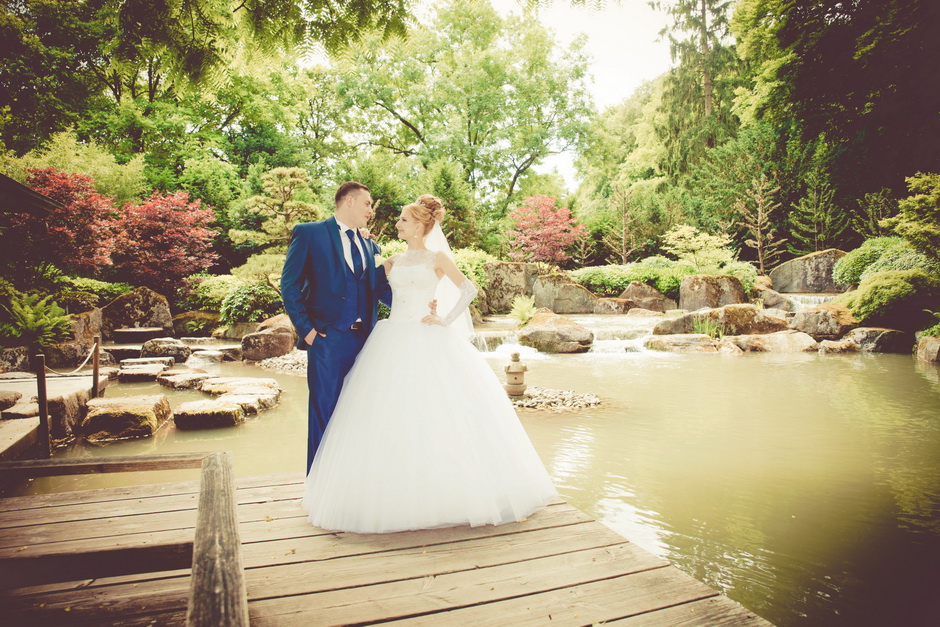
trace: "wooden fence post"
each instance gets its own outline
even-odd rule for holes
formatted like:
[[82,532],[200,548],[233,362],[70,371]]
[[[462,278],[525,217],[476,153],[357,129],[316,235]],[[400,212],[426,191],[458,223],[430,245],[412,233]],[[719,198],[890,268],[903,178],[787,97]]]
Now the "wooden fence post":
[[41,449],[41,453],[47,458],[51,458],[51,443],[47,396],[45,369],[45,358],[44,354],[37,354],[34,358],[34,364],[37,380],[37,398],[39,410],[39,441]]
[[98,383],[100,368],[100,357],[101,335],[94,335],[93,372],[93,381],[91,395],[92,398],[97,398],[98,394]]

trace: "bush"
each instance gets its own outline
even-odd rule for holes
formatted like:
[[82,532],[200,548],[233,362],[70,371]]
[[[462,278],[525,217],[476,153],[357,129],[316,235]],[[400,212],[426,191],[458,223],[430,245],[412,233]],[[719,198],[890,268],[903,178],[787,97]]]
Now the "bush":
[[848,253],[837,261],[833,269],[833,280],[839,285],[858,285],[861,281],[861,277],[869,265],[875,262],[887,251],[895,247],[903,245],[904,241],[898,237],[878,237],[867,240],[858,248]]
[[621,265],[593,266],[567,272],[570,278],[590,291],[601,296],[616,297],[635,279],[632,270],[635,264]]
[[930,258],[915,249],[906,241],[901,241],[897,245],[887,248],[880,257],[865,268],[859,280],[864,281],[879,272],[894,270],[904,270],[921,269],[931,274],[940,276],[940,262]]
[[485,263],[498,260],[495,257],[481,250],[474,248],[463,248],[453,250],[453,255],[455,263],[464,275],[483,291],[487,286],[487,278],[485,272]]
[[940,278],[931,275],[920,269],[912,270],[888,271],[877,273],[862,281],[857,290],[840,295],[834,302],[848,307],[856,319],[868,326],[882,326],[911,332],[926,328],[933,323],[933,316],[924,309],[936,310],[940,308]]
[[68,338],[71,334],[71,319],[61,307],[51,300],[51,296],[41,297],[36,293],[13,297],[7,310],[9,322],[0,326],[0,339],[14,339],[13,345],[25,345],[32,348],[43,347]]
[[239,286],[224,298],[220,310],[221,321],[226,325],[230,325],[240,322],[259,322],[282,312],[282,303],[280,295],[272,288],[265,285],[251,284]]
[[932,311],[927,310],[926,313],[930,313],[932,315],[936,318],[938,322],[932,326],[925,329],[918,334],[919,336],[940,337],[940,312]]
[[608,297],[617,297],[634,281],[642,282],[654,287],[668,297],[674,300],[678,298],[679,286],[683,277],[695,271],[691,266],[683,262],[677,262],[658,255],[631,264],[587,267],[567,272],[571,279],[598,295]]
[[663,269],[652,285],[666,296],[675,301],[679,301],[679,292],[683,277],[696,273],[693,267],[683,264],[678,264],[670,269]]
[[744,289],[745,293],[749,293],[753,289],[757,274],[757,269],[750,263],[742,261],[733,261],[724,265],[721,269],[722,273],[734,276],[740,280]]
[[186,287],[182,288],[178,291],[178,306],[184,310],[192,310],[220,312],[223,301],[237,288],[248,285],[245,281],[232,275],[212,275],[198,274],[189,276],[185,280]]
[[81,277],[63,277],[60,282],[72,288],[71,291],[85,293],[94,295],[96,300],[92,306],[101,306],[106,304],[118,297],[127,293],[133,290],[134,286],[124,282],[111,283],[94,279]]

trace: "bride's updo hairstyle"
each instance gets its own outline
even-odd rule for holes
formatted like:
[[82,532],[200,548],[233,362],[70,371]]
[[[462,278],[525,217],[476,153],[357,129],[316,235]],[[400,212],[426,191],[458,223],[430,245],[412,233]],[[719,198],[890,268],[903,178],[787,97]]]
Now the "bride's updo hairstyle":
[[441,222],[444,216],[444,209],[441,200],[433,195],[426,194],[419,197],[416,202],[408,205],[403,209],[423,226],[423,235],[425,236],[430,232],[433,227],[435,222]]

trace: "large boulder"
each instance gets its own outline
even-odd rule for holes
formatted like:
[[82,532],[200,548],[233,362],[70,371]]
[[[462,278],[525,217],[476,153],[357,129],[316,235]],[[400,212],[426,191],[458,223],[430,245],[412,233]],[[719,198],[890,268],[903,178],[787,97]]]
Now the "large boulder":
[[693,352],[699,352],[714,353],[718,352],[718,344],[716,340],[707,334],[677,334],[675,335],[651,335],[644,342],[644,347],[651,350],[688,353]]
[[862,352],[893,353],[909,354],[914,346],[915,339],[913,334],[895,329],[872,327],[859,327],[849,331],[844,338],[854,342]]
[[565,317],[558,315],[546,308],[539,308],[526,326],[517,333],[520,344],[531,347],[546,353],[576,353],[587,352],[593,343],[594,336],[591,331]]
[[849,287],[834,283],[832,273],[835,263],[845,255],[844,251],[833,249],[828,249],[796,258],[779,265],[769,273],[775,290],[781,293],[826,293],[843,292]]
[[706,309],[687,313],[674,318],[668,318],[661,321],[654,326],[652,331],[654,335],[688,334],[695,333],[695,328],[697,321],[708,320],[715,323],[721,328],[723,333],[728,335],[761,334],[772,333],[787,329],[787,321],[783,318],[774,315],[768,311],[760,309],[750,304],[735,304],[713,309]]
[[153,435],[172,414],[167,397],[163,395],[100,398],[88,400],[88,412],[81,426],[85,439],[91,442],[106,442],[112,440],[149,437]]
[[772,289],[768,288],[760,288],[753,291],[755,298],[760,299],[764,307],[786,311],[795,311],[797,307],[795,303],[787,297]]
[[679,308],[692,311],[704,308],[717,308],[725,305],[747,303],[748,298],[739,279],[730,275],[699,275],[685,276],[680,285],[680,297]]
[[536,307],[549,309],[557,314],[575,314],[594,313],[597,297],[583,286],[576,284],[567,274],[558,273],[538,276],[534,283],[532,292]]
[[235,323],[229,326],[225,326],[217,328],[212,332],[212,337],[218,339],[235,339],[240,340],[245,336],[258,330],[260,323],[254,322],[244,322],[240,323]]
[[93,342],[94,336],[102,334],[103,311],[97,307],[93,309],[82,313],[71,315],[72,332],[74,341],[84,343],[89,343]]
[[189,311],[178,314],[173,317],[174,332],[177,337],[196,336],[194,337],[208,336],[217,328],[221,325],[219,314],[215,312],[197,311]]
[[934,363],[940,363],[940,338],[934,337],[925,337],[920,338],[917,345],[915,354],[918,360]]
[[622,298],[598,298],[595,302],[594,313],[603,315],[616,314],[626,314],[632,309],[638,308],[634,300]]
[[818,343],[810,335],[794,330],[785,330],[769,334],[761,335],[751,335],[723,336],[722,342],[731,342],[746,352],[780,352],[784,353],[813,352],[818,350]]
[[30,356],[28,347],[20,346],[19,347],[5,348],[0,349],[0,372],[7,372],[30,371]]
[[624,299],[631,299],[636,303],[636,307],[662,313],[668,310],[676,309],[677,305],[673,300],[667,297],[655,288],[645,283],[638,281],[632,281],[624,291],[620,294],[619,298]]
[[[89,356],[93,347],[93,343],[89,342],[63,342],[44,347],[42,351],[46,358],[46,365],[53,368],[69,368],[76,367],[83,363]],[[91,358],[86,362],[91,365]]]
[[503,262],[486,262],[483,267],[487,281],[486,295],[488,308],[494,313],[508,313],[511,309],[513,300],[516,296],[532,294],[534,283],[539,274],[538,265],[531,263]]
[[817,340],[832,340],[840,338],[850,331],[858,326],[858,322],[846,307],[832,303],[824,303],[817,306],[797,311],[789,322],[789,328],[806,333]]
[[182,364],[191,356],[192,349],[181,341],[171,337],[165,337],[148,340],[142,345],[141,358],[158,357],[170,357],[174,358],[175,363]]
[[256,332],[245,335],[242,339],[242,359],[249,361],[257,361],[286,354],[293,350],[298,338],[287,314],[281,314],[263,321],[259,326]]
[[104,338],[108,340],[112,339],[113,331],[118,328],[161,327],[167,336],[172,336],[174,331],[173,320],[167,298],[146,287],[140,287],[113,300],[102,308],[102,317],[101,330]]

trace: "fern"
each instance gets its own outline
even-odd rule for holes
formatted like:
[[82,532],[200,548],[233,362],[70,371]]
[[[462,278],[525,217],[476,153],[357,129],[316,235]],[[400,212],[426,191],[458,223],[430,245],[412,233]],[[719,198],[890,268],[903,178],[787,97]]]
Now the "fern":
[[61,307],[51,300],[51,295],[41,299],[38,294],[26,294],[21,297],[13,297],[7,310],[10,322],[0,327],[0,336],[17,339],[19,344],[34,347],[44,347],[69,337],[71,330],[71,319]]
[[520,327],[525,325],[533,316],[536,310],[534,297],[525,295],[519,295],[514,298],[511,309],[508,316],[515,319],[519,322]]

